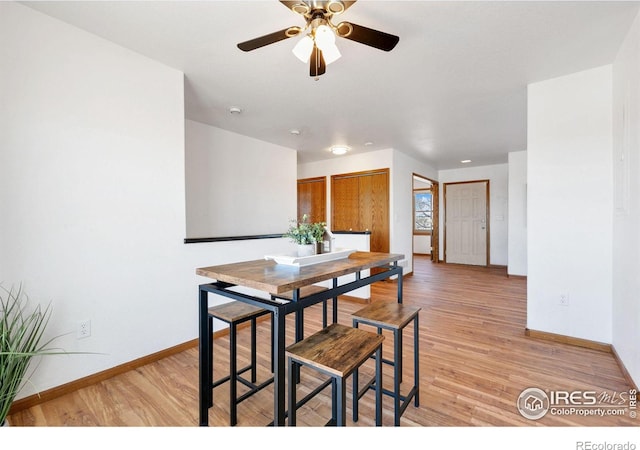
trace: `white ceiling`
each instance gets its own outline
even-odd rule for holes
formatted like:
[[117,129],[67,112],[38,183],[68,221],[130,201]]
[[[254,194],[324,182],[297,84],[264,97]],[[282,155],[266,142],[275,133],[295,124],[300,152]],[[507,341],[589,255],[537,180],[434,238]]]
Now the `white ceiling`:
[[[290,53],[299,38],[288,39],[245,54],[235,44],[291,26],[304,24],[302,18],[275,0],[235,1],[68,1],[22,2],[29,6],[178,69],[185,73],[186,116],[190,119],[298,150],[299,163],[337,157],[327,151],[332,144],[348,144],[356,153],[393,147],[439,169],[461,167],[460,159],[472,159],[471,166],[506,162],[508,152],[526,150],[526,84],[611,63],[640,6],[638,1],[532,1],[358,1],[339,18],[401,37],[397,47],[389,53],[344,39],[336,39],[343,57],[327,67],[327,73],[317,81],[308,76],[308,68]],[[243,113],[230,115],[229,107],[241,107]],[[302,133],[294,137],[289,130],[298,129]]]

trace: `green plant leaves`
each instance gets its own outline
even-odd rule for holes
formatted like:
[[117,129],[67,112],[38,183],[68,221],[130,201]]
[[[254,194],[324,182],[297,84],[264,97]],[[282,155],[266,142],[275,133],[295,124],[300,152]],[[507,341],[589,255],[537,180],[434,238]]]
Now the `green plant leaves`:
[[21,287],[7,289],[0,285],[0,423],[3,423],[16,396],[24,384],[28,379],[27,370],[31,361],[34,356],[66,353],[66,352],[48,347],[55,338],[43,342],[43,335],[51,315],[51,303],[43,309],[40,305],[35,306],[32,310],[28,310],[28,300]]
[[306,245],[321,242],[325,231],[326,223],[324,222],[308,223],[308,214],[304,214],[301,222],[297,222],[297,220],[291,220],[289,228],[283,236],[290,239],[293,242],[300,245]]

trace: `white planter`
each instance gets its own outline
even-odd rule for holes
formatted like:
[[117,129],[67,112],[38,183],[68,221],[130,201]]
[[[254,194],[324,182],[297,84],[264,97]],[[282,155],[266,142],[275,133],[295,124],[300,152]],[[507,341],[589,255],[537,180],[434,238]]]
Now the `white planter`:
[[316,245],[314,244],[299,244],[297,253],[299,257],[310,256],[315,255],[316,253]]

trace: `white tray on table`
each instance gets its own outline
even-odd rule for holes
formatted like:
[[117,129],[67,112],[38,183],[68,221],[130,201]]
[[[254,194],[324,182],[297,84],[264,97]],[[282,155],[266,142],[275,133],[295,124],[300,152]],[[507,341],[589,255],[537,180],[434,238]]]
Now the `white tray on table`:
[[347,258],[352,253],[356,252],[356,249],[348,249],[338,248],[331,252],[301,257],[295,254],[277,255],[265,255],[265,260],[273,260],[278,264],[294,266],[300,267],[329,261]]

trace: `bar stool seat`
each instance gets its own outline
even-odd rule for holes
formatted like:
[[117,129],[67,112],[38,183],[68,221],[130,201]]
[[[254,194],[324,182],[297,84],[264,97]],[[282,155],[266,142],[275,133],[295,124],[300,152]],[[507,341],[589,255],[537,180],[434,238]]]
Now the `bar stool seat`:
[[[419,331],[418,318],[421,308],[394,302],[375,302],[359,310],[352,314],[352,321],[355,329],[363,324],[375,327],[380,335],[383,329],[392,331],[394,338],[393,360],[383,359],[383,363],[394,367],[394,386],[393,391],[383,388],[382,393],[394,398],[394,425],[399,427],[401,417],[413,398],[415,407],[419,406]],[[414,364],[413,385],[407,394],[403,395],[400,390],[400,386],[403,376],[403,341],[402,337],[404,328],[413,321],[414,335]],[[367,382],[363,389],[359,389],[358,373],[356,369],[353,376],[354,390],[354,397],[353,420],[358,421],[358,407],[357,400],[369,389],[376,389],[376,380],[373,378]]]
[[[376,361],[375,378],[376,382],[375,395],[376,425],[380,426],[382,422],[382,343],[384,339],[382,335],[358,329],[335,323],[321,330],[305,339],[290,346],[286,350],[288,365],[289,379],[288,383],[289,391],[288,418],[290,426],[296,426],[296,410],[330,384],[332,385],[332,417],[326,425],[344,426],[346,421],[346,379],[368,360],[374,356]],[[296,401],[295,368],[301,365],[310,367],[330,377],[330,379],[308,394],[300,402]]]
[[[234,427],[237,423],[237,405],[274,381],[273,375],[260,384],[256,384],[257,374],[257,354],[256,319],[267,314],[272,314],[268,310],[238,301],[232,301],[220,305],[208,308],[208,321],[211,353],[209,359],[209,380],[213,380],[213,319],[215,318],[229,324],[230,353],[229,358],[229,375],[212,382],[211,389],[229,381],[230,424]],[[237,326],[247,321],[251,321],[250,363],[242,368],[237,368]],[[250,389],[242,395],[237,395],[237,382],[241,382]],[[271,330],[271,370],[273,373],[273,322]],[[248,381],[242,374],[251,370],[251,377]]]

